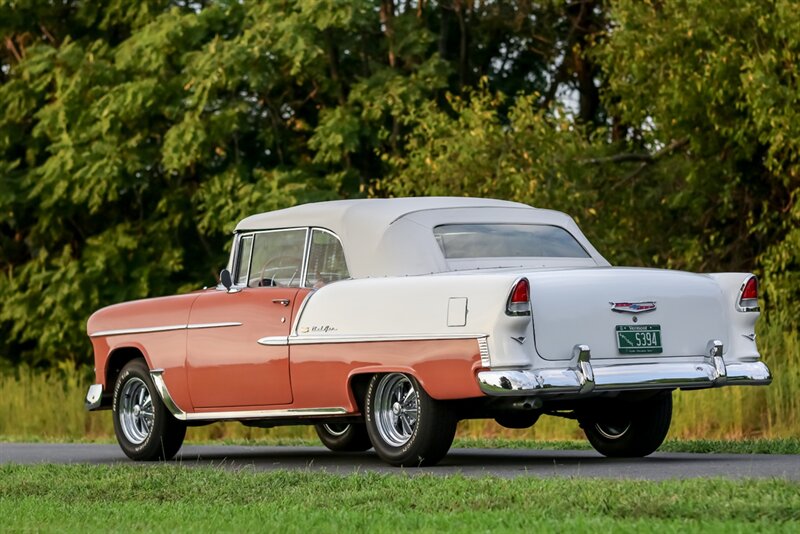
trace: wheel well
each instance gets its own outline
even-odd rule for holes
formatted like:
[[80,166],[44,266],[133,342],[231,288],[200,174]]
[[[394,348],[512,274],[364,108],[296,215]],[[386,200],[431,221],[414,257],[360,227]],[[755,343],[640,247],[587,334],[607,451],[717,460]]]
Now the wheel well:
[[131,347],[124,347],[115,350],[110,354],[106,366],[106,389],[112,390],[121,371],[124,366],[131,361],[138,358],[144,359],[144,355],[139,349]]
[[351,378],[350,386],[355,400],[360,412],[363,414],[365,398],[369,383],[374,373],[367,373],[355,375]]

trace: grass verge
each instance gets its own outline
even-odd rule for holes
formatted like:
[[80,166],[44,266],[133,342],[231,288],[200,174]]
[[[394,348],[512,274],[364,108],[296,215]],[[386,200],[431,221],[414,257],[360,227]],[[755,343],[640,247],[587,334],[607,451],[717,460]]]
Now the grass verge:
[[129,531],[152,532],[178,531],[223,532],[244,531],[329,532],[352,531],[396,532],[405,530],[440,531],[523,531],[534,525],[538,531],[709,531],[796,531],[800,526],[800,484],[783,480],[695,480],[658,482],[522,478],[510,479],[363,474],[344,476],[323,473],[227,471],[211,468],[189,469],[165,465],[154,467],[60,466],[6,466],[0,466],[0,510],[4,531]]

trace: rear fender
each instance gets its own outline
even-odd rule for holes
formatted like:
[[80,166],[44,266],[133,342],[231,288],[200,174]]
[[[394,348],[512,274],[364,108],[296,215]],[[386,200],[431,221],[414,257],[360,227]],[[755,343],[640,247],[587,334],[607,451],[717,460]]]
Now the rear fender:
[[738,300],[745,282],[753,275],[749,273],[740,272],[738,273],[712,273],[708,275],[717,282],[724,296],[725,302],[724,309],[727,316],[729,327],[729,346],[724,348],[723,356],[726,361],[754,361],[760,359],[760,354],[757,347],[755,332],[755,326],[761,312],[756,311],[744,312],[737,309]]

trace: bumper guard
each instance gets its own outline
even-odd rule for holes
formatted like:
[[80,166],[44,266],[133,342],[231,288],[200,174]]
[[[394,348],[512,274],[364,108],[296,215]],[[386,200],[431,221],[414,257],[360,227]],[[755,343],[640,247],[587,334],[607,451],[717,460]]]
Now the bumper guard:
[[85,402],[85,408],[87,411],[91,411],[99,409],[101,407],[103,394],[103,388],[102,384],[94,384],[89,387],[86,395]]

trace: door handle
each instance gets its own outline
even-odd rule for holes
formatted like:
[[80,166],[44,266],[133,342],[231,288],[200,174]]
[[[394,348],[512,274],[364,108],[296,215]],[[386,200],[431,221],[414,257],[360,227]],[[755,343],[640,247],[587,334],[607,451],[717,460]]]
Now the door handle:
[[290,303],[290,300],[288,299],[272,299],[272,302],[278,304],[280,304],[286,307],[288,307]]

